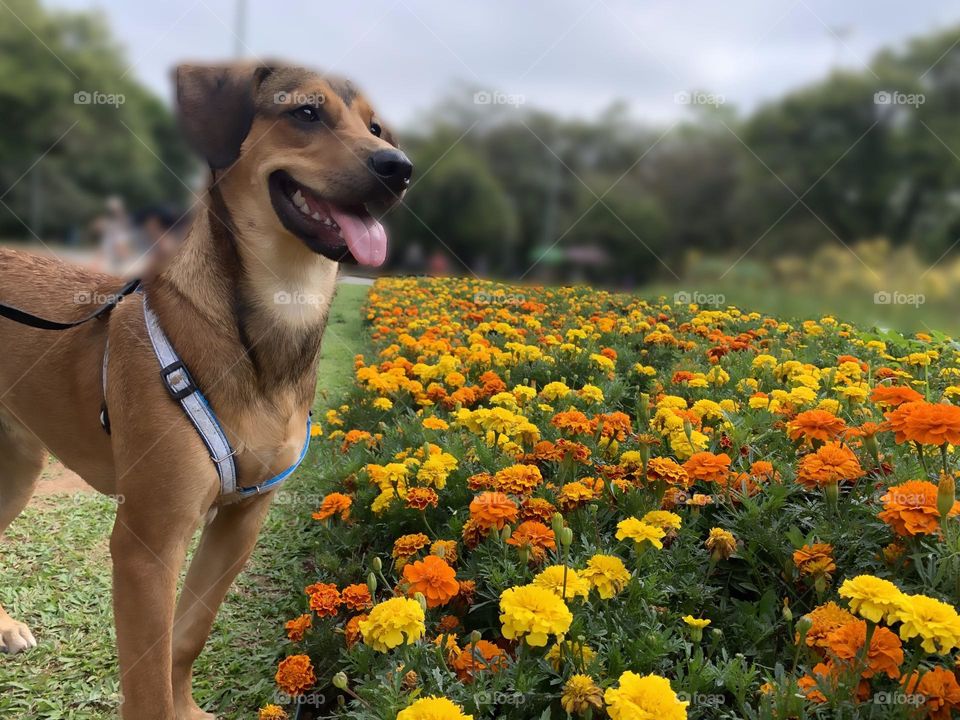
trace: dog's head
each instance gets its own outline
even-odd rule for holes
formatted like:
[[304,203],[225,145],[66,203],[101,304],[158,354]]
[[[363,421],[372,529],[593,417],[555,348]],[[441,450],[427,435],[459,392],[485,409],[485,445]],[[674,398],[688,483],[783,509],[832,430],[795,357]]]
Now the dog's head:
[[399,200],[409,183],[413,166],[367,100],[351,83],[299,67],[274,64],[182,65],[176,71],[178,117],[189,144],[206,159],[227,202],[236,225],[285,242],[304,243],[310,250],[335,260],[379,266],[386,256],[386,233],[375,215]]

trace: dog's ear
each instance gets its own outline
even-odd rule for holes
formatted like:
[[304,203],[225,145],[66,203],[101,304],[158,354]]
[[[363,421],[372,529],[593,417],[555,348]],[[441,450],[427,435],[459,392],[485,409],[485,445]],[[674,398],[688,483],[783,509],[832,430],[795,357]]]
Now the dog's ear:
[[194,150],[204,157],[212,169],[222,169],[229,166],[239,157],[241,146],[251,127],[255,112],[255,92],[261,81],[271,72],[271,68],[252,65],[178,65],[175,74],[178,121],[188,142]]

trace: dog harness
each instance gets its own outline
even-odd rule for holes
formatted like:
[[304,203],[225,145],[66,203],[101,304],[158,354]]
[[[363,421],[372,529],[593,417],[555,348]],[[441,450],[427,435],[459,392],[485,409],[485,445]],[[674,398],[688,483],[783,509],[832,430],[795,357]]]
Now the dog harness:
[[[308,412],[306,423],[306,438],[299,456],[293,464],[278,474],[252,486],[239,486],[234,456],[236,452],[231,446],[215,414],[161,327],[155,313],[150,309],[139,279],[129,282],[106,303],[89,315],[77,321],[63,322],[49,320],[12,306],[0,304],[0,316],[31,327],[48,330],[66,330],[96,319],[104,318],[126,296],[139,291],[143,298],[143,312],[150,342],[159,363],[161,380],[174,400],[179,404],[204,443],[219,475],[221,496],[238,495],[242,497],[263,493],[277,486],[289,477],[305,459],[311,441],[312,413]],[[110,426],[106,400],[109,340],[105,347],[101,373],[103,400],[100,416],[101,427],[109,434]]]

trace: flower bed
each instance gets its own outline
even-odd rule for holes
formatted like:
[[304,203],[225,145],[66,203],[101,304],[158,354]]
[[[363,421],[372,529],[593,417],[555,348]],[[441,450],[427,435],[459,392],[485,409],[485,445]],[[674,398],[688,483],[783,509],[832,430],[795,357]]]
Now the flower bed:
[[945,337],[872,336],[831,318],[795,324],[741,310],[669,305],[582,288],[529,288],[458,279],[379,280],[368,297],[370,352],[356,358],[356,385],[345,404],[325,418],[321,452],[332,487],[315,512],[316,581],[303,590],[303,614],[285,624],[291,647],[275,673],[282,701],[262,708],[260,718],[281,718],[292,712],[367,720],[604,717],[620,720],[692,718],[949,718],[960,706],[956,651],[960,643],[960,532],[954,482],[960,426],[960,353]]

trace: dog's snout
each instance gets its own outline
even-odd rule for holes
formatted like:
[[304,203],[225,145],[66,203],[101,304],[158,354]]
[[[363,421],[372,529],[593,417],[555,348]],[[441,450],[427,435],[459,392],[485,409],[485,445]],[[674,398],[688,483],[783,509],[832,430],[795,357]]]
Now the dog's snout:
[[408,186],[413,170],[413,165],[404,153],[397,149],[385,149],[374,152],[369,159],[370,168],[378,178],[392,190],[396,192],[402,191]]

